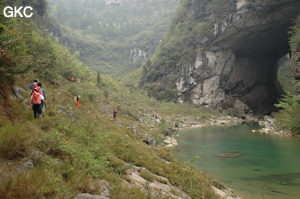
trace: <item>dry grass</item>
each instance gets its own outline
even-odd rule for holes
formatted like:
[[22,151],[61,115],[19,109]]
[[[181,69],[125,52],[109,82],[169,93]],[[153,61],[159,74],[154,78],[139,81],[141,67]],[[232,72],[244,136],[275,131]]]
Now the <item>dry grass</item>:
[[37,131],[33,128],[35,127],[25,126],[15,125],[11,124],[7,124],[0,129],[0,157],[6,159],[18,159],[23,158],[29,155],[30,154],[28,154],[30,150],[34,145],[36,141]]

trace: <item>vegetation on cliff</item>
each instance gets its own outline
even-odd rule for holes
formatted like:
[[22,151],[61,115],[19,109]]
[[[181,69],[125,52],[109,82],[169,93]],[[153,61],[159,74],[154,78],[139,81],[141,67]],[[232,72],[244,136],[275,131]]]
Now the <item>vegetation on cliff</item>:
[[292,58],[288,64],[289,68],[289,72],[293,71],[293,78],[289,77],[290,88],[285,95],[276,106],[282,109],[276,116],[277,122],[282,129],[286,129],[291,131],[296,134],[300,134],[300,98],[299,94],[300,88],[299,77],[300,65],[299,61],[300,41],[300,17],[298,17],[295,24],[292,28],[291,34],[290,43],[292,54]]

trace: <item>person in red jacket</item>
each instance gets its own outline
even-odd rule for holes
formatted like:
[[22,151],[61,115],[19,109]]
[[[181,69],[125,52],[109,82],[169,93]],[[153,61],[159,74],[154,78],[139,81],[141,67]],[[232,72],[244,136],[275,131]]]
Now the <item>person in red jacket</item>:
[[79,108],[81,103],[80,98],[82,96],[78,95],[77,94],[76,101],[76,107]]
[[116,121],[118,110],[116,109],[114,109],[113,114],[114,121]]
[[34,89],[31,95],[31,101],[32,107],[34,114],[34,118],[39,118],[42,114],[42,109],[41,104],[43,100],[45,107],[47,107],[46,104],[46,100],[45,102],[44,96],[39,93],[39,89]]

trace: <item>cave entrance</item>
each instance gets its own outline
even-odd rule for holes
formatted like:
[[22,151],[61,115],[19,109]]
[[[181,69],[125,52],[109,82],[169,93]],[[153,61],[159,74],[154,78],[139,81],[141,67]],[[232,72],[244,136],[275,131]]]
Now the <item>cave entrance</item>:
[[[249,33],[248,37],[242,39],[236,42],[236,48],[233,48],[236,58],[228,88],[226,90],[226,94],[237,97],[246,104],[256,113],[260,113],[267,114],[275,110],[274,105],[278,100],[282,94],[282,90],[279,85],[277,76],[278,70],[278,62],[280,58],[289,53],[288,32],[290,24],[285,24],[283,25],[273,27],[271,26],[258,31],[257,30]],[[231,81],[233,85],[230,85]]]

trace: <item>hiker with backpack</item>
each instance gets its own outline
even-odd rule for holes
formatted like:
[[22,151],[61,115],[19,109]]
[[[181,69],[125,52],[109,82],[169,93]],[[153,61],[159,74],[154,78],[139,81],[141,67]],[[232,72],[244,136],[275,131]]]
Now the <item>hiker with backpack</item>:
[[76,107],[79,108],[81,103],[80,98],[82,96],[78,95],[77,94],[76,101]]
[[114,109],[113,114],[114,121],[116,122],[117,115],[118,111],[117,109]]
[[34,114],[34,118],[39,118],[42,114],[42,108],[41,106],[42,100],[46,108],[46,102],[43,95],[41,93],[40,95],[39,89],[34,89],[31,94],[31,101],[32,107]]
[[71,82],[75,82],[76,84],[76,78],[75,78],[72,76],[70,80]]
[[44,112],[46,107],[45,108],[45,103],[43,103],[47,100],[46,97],[46,92],[44,88],[42,87],[42,83],[40,82],[38,82],[39,92],[42,96],[43,94],[44,100],[41,101],[41,108],[42,116],[44,116]]

